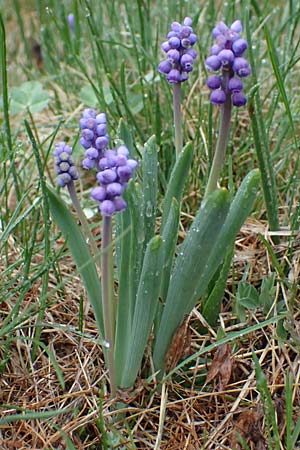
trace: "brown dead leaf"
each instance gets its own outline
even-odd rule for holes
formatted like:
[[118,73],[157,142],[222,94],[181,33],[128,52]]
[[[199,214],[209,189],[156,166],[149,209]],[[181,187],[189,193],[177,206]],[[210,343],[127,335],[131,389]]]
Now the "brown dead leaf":
[[231,435],[230,441],[230,445],[233,450],[241,450],[242,448],[238,442],[238,436],[242,437],[248,444],[251,442],[255,445],[255,449],[260,450],[267,450],[266,443],[264,438],[261,432],[261,420],[263,416],[262,411],[255,411],[251,409],[242,412],[234,423],[234,429]]
[[166,370],[169,371],[173,370],[176,366],[179,360],[186,357],[190,354],[191,338],[191,334],[189,326],[189,318],[185,319],[178,329],[173,337],[171,344],[165,358],[165,362]]
[[217,377],[219,383],[218,390],[224,390],[226,387],[230,379],[234,362],[232,355],[231,348],[228,343],[222,345],[218,347],[215,353],[213,360],[206,377],[206,383],[210,382]]

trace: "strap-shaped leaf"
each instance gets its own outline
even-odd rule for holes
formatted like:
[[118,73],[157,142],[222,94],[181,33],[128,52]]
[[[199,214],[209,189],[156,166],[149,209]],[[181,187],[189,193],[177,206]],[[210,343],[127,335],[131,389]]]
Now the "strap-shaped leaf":
[[48,185],[47,187],[47,193],[49,200],[51,215],[61,230],[67,242],[82,279],[89,300],[92,306],[100,335],[104,336],[101,289],[101,285],[96,268],[95,263],[79,227],[63,201]]
[[155,227],[157,204],[157,181],[158,173],[157,175],[158,168],[157,147],[156,145],[155,136],[152,136],[145,144],[144,148],[142,164],[143,180],[142,188],[143,192],[144,204],[144,212],[145,234],[145,246],[154,235],[155,231]]
[[169,288],[170,276],[171,272],[173,263],[175,250],[178,236],[178,229],[180,217],[180,213],[179,206],[177,200],[173,198],[169,212],[169,216],[163,231],[162,236],[163,242],[164,240],[165,252],[163,270],[161,289],[161,298],[165,301],[167,296],[168,286]]
[[[237,234],[242,226],[244,222],[251,212],[260,181],[260,172],[255,169],[246,176],[240,186],[231,204],[229,212],[216,242],[215,247],[208,260],[207,266],[203,272],[198,285],[196,294],[195,295],[198,300],[205,290],[209,282],[222,260],[233,245]],[[209,318],[214,316],[215,305],[212,297],[210,301],[208,300],[205,304],[202,311],[203,316]]]
[[125,198],[128,206],[126,210],[117,215],[116,219],[118,227],[118,237],[117,242],[119,258],[118,267],[119,277],[118,302],[116,332],[115,359],[117,385],[121,384],[122,371],[124,367],[126,356],[126,350],[129,345],[137,292],[143,261],[144,225],[143,206],[143,199],[140,185],[131,180],[128,184],[125,194]]
[[168,218],[172,200],[174,197],[180,206],[182,197],[185,184],[191,164],[193,156],[193,149],[190,143],[185,146],[180,154],[172,171],[170,178],[162,207],[162,213],[161,230],[163,230]]
[[229,207],[229,194],[225,189],[218,190],[207,196],[207,198],[201,206],[185,239],[179,250],[175,265],[170,282],[166,303],[162,317],[154,349],[154,362],[156,369],[162,369],[164,365],[164,359],[174,333],[187,314],[189,314],[196,302],[195,295],[198,285],[198,281],[208,262],[209,255],[214,247],[215,242],[227,215]]
[[147,246],[138,290],[131,335],[130,344],[127,350],[126,364],[122,374],[122,382],[120,387],[128,387],[132,386],[136,378],[138,372],[140,368],[142,359],[149,335],[157,307],[159,294],[164,256],[164,250],[163,241],[160,236],[156,236],[151,239]]
[[[223,261],[218,268],[215,274],[215,280],[214,277],[210,281],[211,285],[213,282],[213,287],[207,297],[203,303],[202,310],[202,314],[209,325],[214,326],[216,323],[220,312],[220,308],[226,286],[229,272],[234,252],[234,246],[232,246],[227,252]],[[209,308],[205,307],[210,304]]]

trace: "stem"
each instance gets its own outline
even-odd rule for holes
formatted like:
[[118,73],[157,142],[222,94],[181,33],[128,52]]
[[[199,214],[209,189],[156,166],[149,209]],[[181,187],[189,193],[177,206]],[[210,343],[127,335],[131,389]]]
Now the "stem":
[[225,158],[226,150],[229,138],[230,129],[231,109],[232,105],[231,100],[231,94],[227,91],[227,86],[229,78],[229,72],[224,70],[223,72],[224,88],[225,86],[226,98],[225,102],[221,108],[221,117],[219,135],[209,177],[205,193],[205,197],[209,194],[216,190],[217,186],[217,182],[223,167]]
[[176,157],[177,159],[182,150],[183,145],[182,126],[181,102],[181,84],[176,82],[173,86],[173,103],[174,117],[175,137],[175,141]]
[[93,255],[100,270],[101,266],[101,260],[99,256],[99,251],[95,243],[94,238],[90,230],[88,222],[79,202],[76,192],[75,187],[73,180],[71,180],[67,185],[68,191],[74,207],[78,216],[80,222],[83,228],[85,234],[88,240],[92,250]]
[[113,292],[113,280],[112,276],[113,272],[112,255],[112,220],[110,216],[103,216],[102,242],[101,245],[102,249],[101,254],[102,284],[102,299],[103,309],[104,325],[105,339],[109,346],[107,350],[107,360],[111,391],[111,398],[115,397],[116,393],[116,385],[114,359],[114,342],[115,338],[114,333],[114,326],[115,322],[114,317]]

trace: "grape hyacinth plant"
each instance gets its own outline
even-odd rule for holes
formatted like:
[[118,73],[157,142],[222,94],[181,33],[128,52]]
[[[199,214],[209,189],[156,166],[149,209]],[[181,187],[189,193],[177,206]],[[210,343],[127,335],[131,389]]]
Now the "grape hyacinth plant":
[[251,69],[248,62],[243,56],[248,46],[247,41],[239,36],[242,31],[242,25],[240,20],[236,20],[229,28],[224,22],[219,22],[213,30],[212,34],[217,42],[211,47],[210,54],[206,60],[206,67],[211,71],[221,73],[208,76],[206,84],[212,90],[210,99],[213,104],[221,106],[221,120],[218,141],[207,186],[206,189],[206,194],[212,192],[217,187],[217,181],[223,166],[227,144],[229,139],[231,112],[232,106],[240,107],[245,105],[247,100],[243,92],[244,87],[241,78],[243,79],[251,74]]
[[158,70],[160,73],[165,75],[168,82],[173,85],[173,100],[174,116],[175,138],[176,157],[178,157],[182,149],[183,144],[181,110],[181,83],[189,79],[189,74],[193,69],[194,62],[197,56],[197,52],[192,48],[198,39],[197,35],[193,32],[192,24],[192,20],[190,17],[186,17],[181,25],[178,21],[171,24],[171,29],[167,36],[168,40],[160,46],[166,55],[166,59],[160,62],[158,66]]
[[[207,297],[212,279],[216,279],[220,270],[225,273],[237,233],[252,210],[260,179],[259,174],[255,169],[248,174],[233,197],[226,189],[217,189],[217,181],[228,138],[230,120],[231,104],[240,106],[245,102],[241,79],[251,72],[242,55],[247,45],[240,36],[241,24],[237,20],[229,29],[222,23],[218,24],[213,33],[218,42],[207,64],[214,70],[222,69],[221,75],[213,75],[208,82],[222,109],[222,119],[216,154],[222,153],[217,171],[213,166],[214,182],[209,181],[209,186],[191,226],[178,249],[181,204],[185,185],[193,159],[193,147],[190,142],[182,150],[180,86],[192,69],[196,54],[192,47],[198,39],[192,29],[192,19],[185,17],[183,25],[173,21],[167,42],[162,45],[168,59],[159,64],[159,70],[174,87],[174,115],[177,158],[169,179],[164,197],[160,203],[159,187],[158,150],[154,135],[145,144],[139,164],[131,155],[126,145],[118,143],[115,149],[108,148],[107,116],[92,109],[84,110],[80,122],[81,134],[80,143],[85,151],[82,167],[95,172],[95,184],[90,193],[101,214],[101,249],[91,248],[91,253],[87,242],[96,244],[75,193],[74,181],[79,177],[71,158],[71,149],[63,143],[57,145],[55,152],[59,186],[67,187],[79,217],[85,237],[80,238],[82,233],[61,199],[49,188],[50,210],[68,240],[72,254],[80,272],[95,314],[100,334],[105,343],[104,353],[109,375],[111,396],[115,397],[120,389],[132,388],[146,360],[144,354],[151,335],[151,350],[155,373],[149,375],[162,378],[168,367],[168,354],[177,331],[200,300],[204,303],[202,313],[208,322],[214,325],[220,309],[220,298]],[[100,270],[94,268],[94,260],[98,261]],[[138,178],[132,179],[138,166]],[[97,259],[97,253],[101,254],[100,263]],[[131,134],[127,128],[123,135]],[[160,209],[163,216],[156,217]],[[147,377],[150,369],[146,366]]]

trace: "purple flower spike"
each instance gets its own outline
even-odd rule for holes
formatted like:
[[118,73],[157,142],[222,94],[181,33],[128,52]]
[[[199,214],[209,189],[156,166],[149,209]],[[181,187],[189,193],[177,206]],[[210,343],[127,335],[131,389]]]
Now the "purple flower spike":
[[72,13],[68,15],[67,18],[69,24],[70,30],[71,28],[72,33],[75,33],[75,20],[74,13],[73,15]]
[[179,49],[181,44],[180,40],[179,38],[174,36],[175,37],[171,37],[168,41],[169,44],[171,49]]
[[206,66],[209,70],[216,71],[220,69],[221,67],[221,62],[217,55],[212,55],[208,57],[205,62]]
[[234,54],[231,50],[223,49],[225,50],[221,50],[219,54],[217,56],[223,66],[229,66],[233,63],[234,59]]
[[192,22],[193,22],[191,18],[190,17],[186,17],[183,22],[184,25],[186,26],[190,26],[190,27],[192,26]]
[[237,77],[244,78],[251,74],[251,69],[247,60],[241,57],[248,47],[247,41],[239,36],[242,31],[242,25],[240,20],[235,20],[229,28],[224,22],[219,22],[213,30],[213,36],[217,41],[211,48],[210,54],[206,60],[206,65],[209,70],[214,71],[222,70],[220,75],[214,75],[209,77],[207,81],[207,86],[212,89],[211,98],[212,103],[219,105],[224,104],[227,96],[232,96],[232,104],[235,106],[243,106],[246,102],[246,98],[242,92],[243,88],[243,82]]
[[237,57],[234,62],[233,65],[233,70],[238,76],[242,77],[246,77],[251,74],[251,69],[247,60],[241,57]]
[[246,40],[242,39],[237,39],[237,40],[233,42],[232,47],[232,51],[234,52],[235,56],[241,56],[245,51],[248,47]]
[[211,75],[207,80],[207,82],[206,83],[209,88],[213,90],[218,89],[221,87],[222,81],[221,77],[217,75]]
[[230,28],[232,30],[237,33],[241,33],[242,31],[242,24],[240,20],[235,20],[237,21],[233,22]]
[[63,142],[57,144],[53,153],[56,157],[56,161],[57,183],[59,186],[63,187],[69,184],[73,180],[79,179],[79,174],[77,169],[73,162],[71,154],[72,154],[72,149],[68,145]]
[[211,94],[211,96],[210,98],[212,103],[217,105],[221,105],[225,103],[226,97],[226,95],[224,91],[219,89],[218,90],[214,90]]
[[115,197],[113,201],[114,205],[116,211],[121,211],[125,209],[127,205],[126,201],[121,197]]
[[181,25],[178,21],[171,24],[171,30],[167,35],[168,40],[161,45],[162,50],[166,53],[167,59],[159,63],[158,67],[158,71],[162,74],[166,75],[167,81],[171,84],[178,84],[188,79],[188,73],[192,71],[194,61],[198,55],[191,47],[197,42],[198,38],[191,27],[192,23],[192,18],[186,17]]
[[117,174],[115,170],[111,169],[104,169],[102,172],[98,172],[97,176],[97,180],[103,185],[106,185],[113,182],[117,179]]
[[172,69],[172,64],[169,60],[165,60],[161,62],[160,62],[158,66],[158,71],[163,74],[168,74]]
[[239,107],[244,106],[247,102],[247,100],[245,96],[242,92],[237,92],[232,95],[232,101],[233,105]]
[[98,163],[100,158],[102,157],[103,153],[109,142],[109,138],[107,132],[106,115],[103,113],[96,114],[98,113],[93,109],[89,108],[84,110],[82,116],[80,120],[81,133],[80,144],[86,149],[84,161],[83,159],[82,163],[82,167],[87,170],[90,170],[95,167]]
[[172,64],[174,64],[178,62],[180,58],[180,54],[178,50],[174,49],[170,49],[167,53],[167,57],[169,62],[171,63],[171,67],[172,69]]
[[122,185],[119,183],[115,182],[108,185],[107,186],[106,192],[108,196],[109,196],[112,198],[121,195],[123,191],[124,190]]
[[100,202],[106,199],[107,192],[106,191],[105,187],[101,186],[97,186],[96,188],[92,189],[91,194],[90,194],[92,198],[93,199]]
[[116,210],[115,205],[114,207],[114,202],[110,200],[105,200],[100,204],[99,208],[102,214],[102,215],[107,216],[112,216],[113,214]]
[[168,73],[167,78],[167,79],[171,84],[175,83],[175,84],[180,82],[181,80],[181,74],[179,70],[177,69],[173,69]]
[[96,164],[94,159],[91,159],[87,157],[82,160],[82,167],[87,170],[90,170],[94,168]]
[[128,148],[122,145],[117,148],[117,150],[106,150],[99,162],[99,166],[100,170],[97,174],[97,179],[100,185],[92,190],[91,195],[92,198],[100,203],[99,209],[103,215],[110,216],[116,212],[123,211],[126,207],[126,203],[122,196],[129,180],[132,176],[134,171],[137,166],[137,161],[128,158],[129,153]]
[[239,92],[243,90],[243,85],[242,81],[239,78],[233,77],[229,80],[228,85],[228,89],[232,92],[234,93]]

